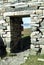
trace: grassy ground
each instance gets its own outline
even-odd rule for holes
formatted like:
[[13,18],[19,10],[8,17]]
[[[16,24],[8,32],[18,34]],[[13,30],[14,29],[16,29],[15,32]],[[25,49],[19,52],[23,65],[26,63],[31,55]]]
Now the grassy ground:
[[24,29],[22,32],[23,36],[22,37],[30,36],[31,32],[31,28],[27,28],[29,29]]
[[[44,62],[40,61],[38,61],[38,58],[43,58],[44,60],[44,55],[29,55],[29,56],[25,63],[21,64],[22,65],[44,65]],[[31,30],[29,29],[27,29],[23,31],[24,36],[22,37],[29,36],[30,36],[31,32]]]
[[41,56],[35,55],[29,55],[29,56],[25,63],[21,64],[22,65],[44,65],[44,62],[43,61],[39,61],[36,59],[40,58],[44,58],[44,55],[39,55]]

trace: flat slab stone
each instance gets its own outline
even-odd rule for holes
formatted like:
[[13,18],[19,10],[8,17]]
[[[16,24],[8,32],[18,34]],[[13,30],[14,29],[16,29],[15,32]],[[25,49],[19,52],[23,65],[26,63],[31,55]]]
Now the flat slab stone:
[[44,61],[44,59],[40,58],[38,58],[38,61]]

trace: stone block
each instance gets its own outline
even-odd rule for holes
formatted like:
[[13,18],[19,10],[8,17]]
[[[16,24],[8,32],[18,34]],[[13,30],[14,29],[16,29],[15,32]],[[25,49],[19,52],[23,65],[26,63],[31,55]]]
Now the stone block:
[[30,6],[29,5],[28,10],[36,10],[37,8],[37,6],[33,5],[35,6]]
[[38,2],[42,2],[44,0],[38,0]]
[[5,34],[3,34],[2,37],[5,38],[8,36]]
[[43,11],[41,10],[36,10],[36,14],[42,15]]
[[42,5],[40,6],[44,6],[44,2],[40,4]]
[[10,31],[10,26],[7,26],[7,30]]
[[8,23],[4,22],[6,23],[3,23],[3,26],[8,26]]
[[39,8],[39,9],[44,10],[44,6],[40,7]]
[[44,9],[43,11],[43,17],[44,15]]
[[32,0],[32,2],[37,2],[39,0]]
[[42,27],[44,27],[44,19],[41,24]]
[[10,32],[7,32],[7,37],[11,37]]

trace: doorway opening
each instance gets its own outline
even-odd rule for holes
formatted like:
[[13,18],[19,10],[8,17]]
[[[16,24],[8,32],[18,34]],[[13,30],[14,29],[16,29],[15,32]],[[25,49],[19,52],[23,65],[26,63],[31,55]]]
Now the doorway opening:
[[[30,33],[32,32],[30,31],[31,30],[30,28],[32,27],[29,25],[29,23],[31,19],[30,18],[29,16],[17,16],[15,17],[15,16],[12,16],[10,17],[11,43],[10,44],[11,51],[13,54],[14,52],[19,52],[19,51],[25,50],[25,49],[30,48],[31,40],[30,40]],[[25,29],[25,27],[27,32],[24,33],[23,35],[22,33]],[[26,36],[24,34],[26,34]],[[30,31],[30,32],[29,31]]]

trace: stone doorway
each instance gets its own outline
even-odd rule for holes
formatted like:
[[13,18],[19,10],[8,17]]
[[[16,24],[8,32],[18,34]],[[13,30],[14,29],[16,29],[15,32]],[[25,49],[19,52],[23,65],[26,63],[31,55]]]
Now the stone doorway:
[[[22,24],[23,24],[22,17],[30,17],[30,15],[28,16],[10,16],[10,26],[11,36],[11,40],[10,44],[11,52],[14,53],[15,52],[19,52],[20,49],[21,51],[23,47],[22,43],[23,45],[22,40],[22,38],[21,40],[22,36],[23,27]],[[29,38],[28,41],[30,38],[29,36]],[[25,45],[24,44],[24,46],[25,46]]]

